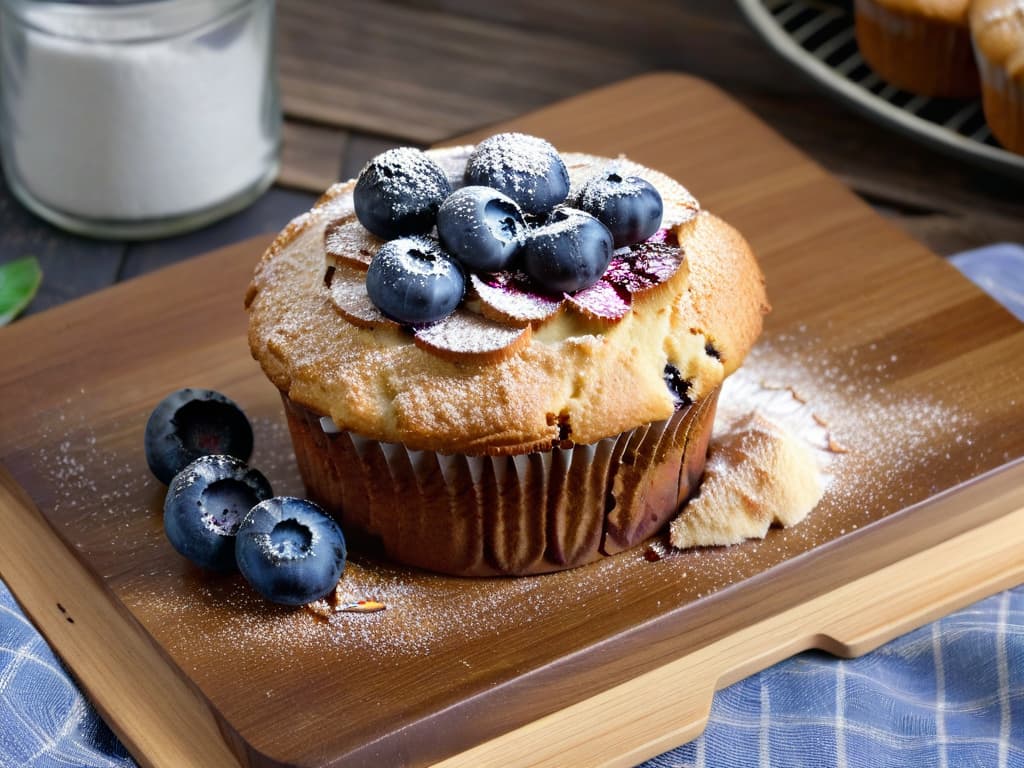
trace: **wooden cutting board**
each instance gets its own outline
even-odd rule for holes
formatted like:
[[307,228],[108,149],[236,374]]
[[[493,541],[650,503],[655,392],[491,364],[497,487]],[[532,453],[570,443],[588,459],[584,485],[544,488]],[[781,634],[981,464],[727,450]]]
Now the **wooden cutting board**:
[[667,74],[643,77],[587,94],[503,125],[545,136],[563,149],[628,156],[682,180],[705,205],[744,231],[763,262],[774,307],[760,347],[741,372],[751,389],[815,418],[832,481],[821,504],[803,524],[737,547],[672,553],[650,561],[642,548],[572,572],[520,579],[459,580],[407,570],[355,553],[342,583],[352,596],[385,601],[383,614],[322,616],[264,605],[234,576],[204,576],[174,553],[161,534],[162,488],[146,470],[141,437],[150,408],[167,392],[186,385],[219,388],[240,402],[254,422],[258,445],[253,459],[281,493],[301,493],[277,396],[248,355],[242,298],[252,266],[268,239],[239,244],[24,320],[0,333],[0,517],[5,535],[0,551],[2,577],[142,765],[631,765],[699,734],[715,690],[805,648],[857,655],[916,625],[1024,579],[1024,327],[938,258],[891,227],[854,196],[719,90],[692,78]]

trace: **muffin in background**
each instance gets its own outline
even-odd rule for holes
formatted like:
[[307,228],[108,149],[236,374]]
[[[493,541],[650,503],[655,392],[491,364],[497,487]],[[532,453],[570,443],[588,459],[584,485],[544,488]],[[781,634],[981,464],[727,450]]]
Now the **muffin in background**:
[[970,26],[978,68],[981,78],[984,113],[992,133],[1005,148],[1024,155],[1024,0],[974,0],[970,12]]
[[971,98],[979,93],[979,79],[973,56],[968,20],[969,0],[855,0],[856,38],[863,58],[886,81],[906,91],[930,97],[955,98]]

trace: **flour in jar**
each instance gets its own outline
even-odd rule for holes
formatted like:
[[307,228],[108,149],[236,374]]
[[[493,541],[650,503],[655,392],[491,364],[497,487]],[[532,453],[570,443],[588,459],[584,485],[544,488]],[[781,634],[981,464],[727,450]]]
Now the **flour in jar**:
[[210,209],[261,183],[276,164],[280,120],[271,68],[273,2],[262,0],[227,4],[221,0],[172,0],[162,3],[86,6],[27,3],[16,17],[6,18],[3,33],[4,63],[5,165],[31,197],[63,214],[94,220],[148,220],[186,215]]

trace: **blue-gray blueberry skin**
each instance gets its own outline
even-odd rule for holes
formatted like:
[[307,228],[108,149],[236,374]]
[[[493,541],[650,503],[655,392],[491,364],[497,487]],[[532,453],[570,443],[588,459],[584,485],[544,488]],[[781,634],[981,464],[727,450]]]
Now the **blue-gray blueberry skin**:
[[670,393],[673,399],[675,410],[679,410],[692,404],[692,400],[689,394],[691,382],[683,378],[681,372],[675,365],[669,363],[664,366],[663,378]]
[[594,216],[604,224],[613,235],[615,249],[644,241],[657,232],[661,225],[663,214],[663,201],[657,189],[646,180],[636,176],[621,176],[613,167],[585,182],[575,202],[576,207]]
[[353,194],[354,209],[359,222],[372,233],[384,239],[428,233],[433,229],[440,206],[451,192],[451,186],[445,173],[430,157],[420,150],[408,146],[387,151],[371,159],[359,175]]
[[173,478],[165,498],[163,522],[166,536],[177,551],[201,568],[223,572],[235,570],[235,536],[241,523],[252,507],[273,496],[271,485],[262,474],[235,457],[226,455],[211,455],[197,458]]
[[506,269],[525,245],[528,229],[519,206],[508,196],[489,187],[467,186],[452,193],[441,206],[437,219],[438,236],[443,247],[467,269],[482,272],[496,272]]
[[334,590],[345,568],[347,553],[345,539],[339,526],[315,503],[295,497],[274,497],[254,506],[241,525],[235,543],[235,555],[241,573],[255,590],[267,600],[284,605],[299,606],[324,598]]
[[203,455],[228,454],[245,461],[251,456],[254,441],[251,425],[242,410],[231,400],[219,392],[197,388],[185,388],[172,393],[163,399],[152,412],[145,428],[144,445],[147,462],[152,472],[162,483],[167,484],[188,464]]
[[601,222],[589,214],[575,209],[562,207],[553,212],[547,223],[533,230],[527,242],[524,258],[524,265],[527,272],[541,289],[552,294],[577,292],[596,283],[604,273],[611,259],[613,248],[613,236]]
[[570,187],[568,171],[556,149],[544,139],[518,133],[505,133],[495,135],[479,143],[468,158],[464,174],[464,184],[494,188],[514,200],[525,214],[538,215],[547,213],[566,200]]
[[452,313],[462,300],[465,289],[465,277],[457,261],[444,251],[436,241],[423,237],[403,237],[385,243],[373,257],[366,275],[366,289],[370,299],[385,315],[401,323],[409,325],[422,325],[438,321]]

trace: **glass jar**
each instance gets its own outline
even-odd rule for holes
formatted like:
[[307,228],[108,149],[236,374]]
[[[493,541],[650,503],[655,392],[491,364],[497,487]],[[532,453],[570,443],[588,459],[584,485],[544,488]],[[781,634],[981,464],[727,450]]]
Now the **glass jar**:
[[0,0],[0,120],[3,170],[12,192],[32,211],[67,230],[92,236],[121,239],[163,236],[195,228],[244,207],[262,193],[276,177],[279,162],[281,121],[274,56],[274,0],[96,0],[86,1]]

